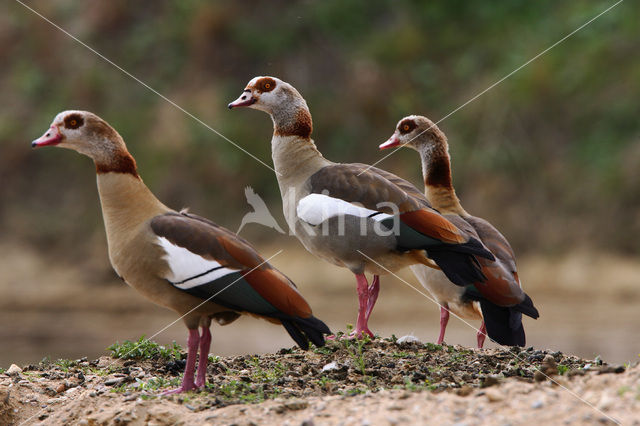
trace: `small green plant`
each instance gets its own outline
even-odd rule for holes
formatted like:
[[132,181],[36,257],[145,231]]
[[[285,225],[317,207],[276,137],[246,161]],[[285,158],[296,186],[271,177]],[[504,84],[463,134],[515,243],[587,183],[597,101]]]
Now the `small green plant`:
[[130,386],[130,385],[124,383],[114,387],[110,390],[110,392],[115,393],[123,393],[128,391]]
[[67,359],[58,359],[58,360],[54,362],[54,364],[60,367],[62,371],[67,371],[71,368],[77,366],[77,362]]
[[414,383],[409,376],[404,376],[404,387],[396,385],[394,388],[399,389],[404,389],[408,391],[416,392],[417,391],[428,390],[432,391],[438,388],[436,384],[431,384],[429,380],[425,379],[423,383]]
[[425,348],[430,351],[439,351],[443,350],[443,346],[441,345],[436,344],[428,342],[424,344],[424,346]]
[[106,368],[88,367],[83,367],[82,370],[84,374],[90,373],[99,376],[106,376],[115,372],[118,368],[118,366],[110,365]]
[[[264,388],[262,385],[251,385],[241,381],[233,380],[228,383],[223,384],[219,386],[218,390],[226,399],[231,400],[237,399],[245,402],[256,403],[264,401],[265,397]],[[266,397],[273,398],[279,394],[279,390]]]
[[172,387],[178,387],[182,380],[178,377],[174,377],[170,379],[166,379],[162,377],[153,377],[146,382],[136,378],[136,383],[133,385],[136,386],[138,390],[153,391],[165,388]]
[[284,376],[285,372],[285,368],[282,363],[278,362],[272,369],[263,369],[260,365],[260,361],[259,357],[255,356],[249,361],[249,365],[254,368],[251,375],[253,380],[265,383],[272,383]]
[[119,359],[155,359],[160,358],[168,360],[173,359],[182,359],[182,348],[174,341],[171,346],[165,347],[149,340],[143,336],[136,342],[126,340],[122,343],[117,342],[107,348],[112,352],[112,357]]
[[443,367],[438,365],[433,365],[435,366],[427,366],[427,371],[428,369],[429,373],[437,373],[443,370],[444,369]]
[[622,396],[626,393],[630,391],[631,391],[631,387],[627,386],[621,386],[617,391],[618,396]]
[[[364,346],[371,341],[370,337],[365,334],[361,338],[349,339],[342,339],[341,341],[348,353],[355,363],[361,373],[363,377],[367,378],[366,371],[366,364],[364,354]],[[352,330],[352,325],[348,324],[347,327],[347,331],[350,333]]]
[[453,361],[460,361],[464,360],[467,356],[468,354],[463,351],[457,352],[453,351],[449,351],[450,354],[451,352],[451,357],[449,358]]
[[136,378],[134,383],[124,383],[112,389],[111,392],[118,393],[122,393],[130,391],[155,391],[166,388],[174,388],[180,386],[181,380],[179,377],[175,377],[168,379],[161,377],[153,377],[146,381]]
[[570,367],[566,365],[562,364],[558,364],[557,368],[558,370],[558,374],[563,375],[569,371],[570,369]]
[[324,347],[314,347],[313,352],[317,354],[328,355],[332,354],[333,352],[333,350],[326,346],[322,346]]
[[319,380],[318,378],[318,385],[323,388],[326,388],[327,384],[334,383],[336,381],[326,376],[322,376]]
[[392,352],[391,356],[395,358],[407,358],[412,357],[412,355],[405,351],[401,351],[397,352]]
[[353,396],[366,393],[367,391],[367,389],[357,388],[353,388],[355,389],[350,389],[345,392],[339,392],[339,394],[344,395]]
[[4,373],[6,370],[2,368],[0,368],[0,374],[4,374]]

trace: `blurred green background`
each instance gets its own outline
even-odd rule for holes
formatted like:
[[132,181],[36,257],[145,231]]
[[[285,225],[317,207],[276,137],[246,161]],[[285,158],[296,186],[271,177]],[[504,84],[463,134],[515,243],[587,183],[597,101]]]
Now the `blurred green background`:
[[[373,163],[384,155],[376,147],[391,134],[400,117],[419,113],[437,121],[614,3],[607,1],[504,1],[500,2],[346,1],[102,1],[37,1],[24,2],[270,165],[271,121],[262,112],[226,109],[254,75],[274,75],[294,85],[306,98],[314,119],[314,139],[325,156],[335,161]],[[456,189],[467,211],[491,220],[509,239],[519,256],[540,256],[553,260],[578,251],[596,259],[604,254],[636,262],[640,249],[640,2],[626,1],[439,124],[449,138]],[[8,0],[0,12],[0,183],[0,252],[5,254],[1,269],[11,272],[21,249],[53,268],[80,269],[96,287],[115,281],[107,263],[105,241],[91,161],[71,152],[54,149],[31,150],[30,141],[43,134],[58,111],[81,108],[99,114],[121,133],[138,163],[141,176],[163,202],[175,208],[186,207],[235,231],[248,208],[243,189],[250,184],[266,201],[282,225],[281,203],[274,173],[19,4]],[[378,165],[422,186],[418,156],[404,149]],[[250,225],[242,233],[260,246],[279,242],[298,244],[268,229]],[[21,305],[15,289],[26,284],[17,276],[9,284],[4,273],[5,314]],[[584,282],[584,286],[604,292],[608,282]],[[352,281],[343,283],[355,311]],[[45,269],[37,286],[51,286]],[[541,281],[554,279],[540,266]],[[640,300],[632,290],[625,300]],[[16,335],[4,330],[4,340]]]

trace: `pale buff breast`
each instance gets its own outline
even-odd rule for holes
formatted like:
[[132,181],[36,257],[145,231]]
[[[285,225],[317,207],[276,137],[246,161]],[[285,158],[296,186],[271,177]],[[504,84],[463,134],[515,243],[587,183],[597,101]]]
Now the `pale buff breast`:
[[479,304],[478,302],[462,302],[462,296],[464,292],[464,288],[456,285],[451,282],[442,271],[431,268],[421,265],[413,265],[409,267],[418,280],[440,305],[447,305],[450,311],[462,318],[469,319],[476,319],[481,320],[482,316]]

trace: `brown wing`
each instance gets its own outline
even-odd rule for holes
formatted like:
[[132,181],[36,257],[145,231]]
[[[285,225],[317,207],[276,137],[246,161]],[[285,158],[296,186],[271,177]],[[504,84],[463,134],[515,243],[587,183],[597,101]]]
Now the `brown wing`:
[[[311,316],[311,309],[308,304],[296,289],[294,283],[264,260],[249,243],[230,231],[204,218],[189,214],[171,213],[154,217],[151,222],[151,228],[155,234],[168,240],[173,244],[186,249],[208,260],[214,260],[224,267],[238,270],[244,280],[267,302],[284,314],[299,317],[306,318]],[[235,286],[239,289],[243,287],[240,285]],[[245,292],[250,293],[248,287]],[[242,306],[237,307],[242,310]]]
[[388,172],[380,173],[379,169],[372,168],[368,170],[364,164],[334,164],[322,168],[309,178],[312,193],[325,193],[329,196],[353,203],[358,203],[366,208],[390,214],[398,213],[388,206],[380,203],[391,203],[399,208],[399,213],[403,213],[420,209],[426,207],[430,207],[424,195],[415,189],[411,184]]
[[377,174],[391,182],[409,195],[422,203],[426,207],[431,207],[431,206],[423,192],[419,191],[415,186],[406,180],[399,177],[387,171],[369,165],[358,163],[354,163],[350,165],[356,167],[362,170],[369,170],[374,173]]
[[331,197],[338,198],[348,202],[360,204],[366,208],[389,214],[400,214],[400,220],[418,232],[446,243],[455,244],[468,242],[468,236],[462,233],[436,210],[431,207],[425,196],[410,183],[391,173],[363,164],[335,164],[323,168],[310,177],[311,193],[325,193]]
[[[473,232],[494,255],[497,261],[493,262],[483,259],[478,259],[483,273],[487,277],[487,281],[476,284],[476,288],[489,300],[501,306],[513,306],[525,300],[525,294],[521,287],[517,273],[514,253],[510,245],[504,236],[486,220],[472,216],[466,216],[459,219],[469,224],[464,230],[469,233]],[[460,222],[459,226],[465,227]]]

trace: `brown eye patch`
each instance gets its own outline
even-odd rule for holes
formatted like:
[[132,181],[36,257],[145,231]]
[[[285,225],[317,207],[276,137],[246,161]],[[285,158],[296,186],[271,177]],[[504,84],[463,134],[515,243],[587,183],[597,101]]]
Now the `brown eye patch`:
[[275,80],[271,78],[267,77],[258,80],[255,85],[258,90],[262,92],[269,92],[273,90],[275,88],[276,84]]
[[417,127],[415,122],[413,121],[415,120],[408,119],[404,120],[399,124],[398,129],[399,130],[401,134],[406,134],[410,132],[416,128]]
[[64,124],[66,128],[74,129],[78,128],[84,124],[84,120],[80,114],[71,114],[67,116],[66,116],[64,120]]

